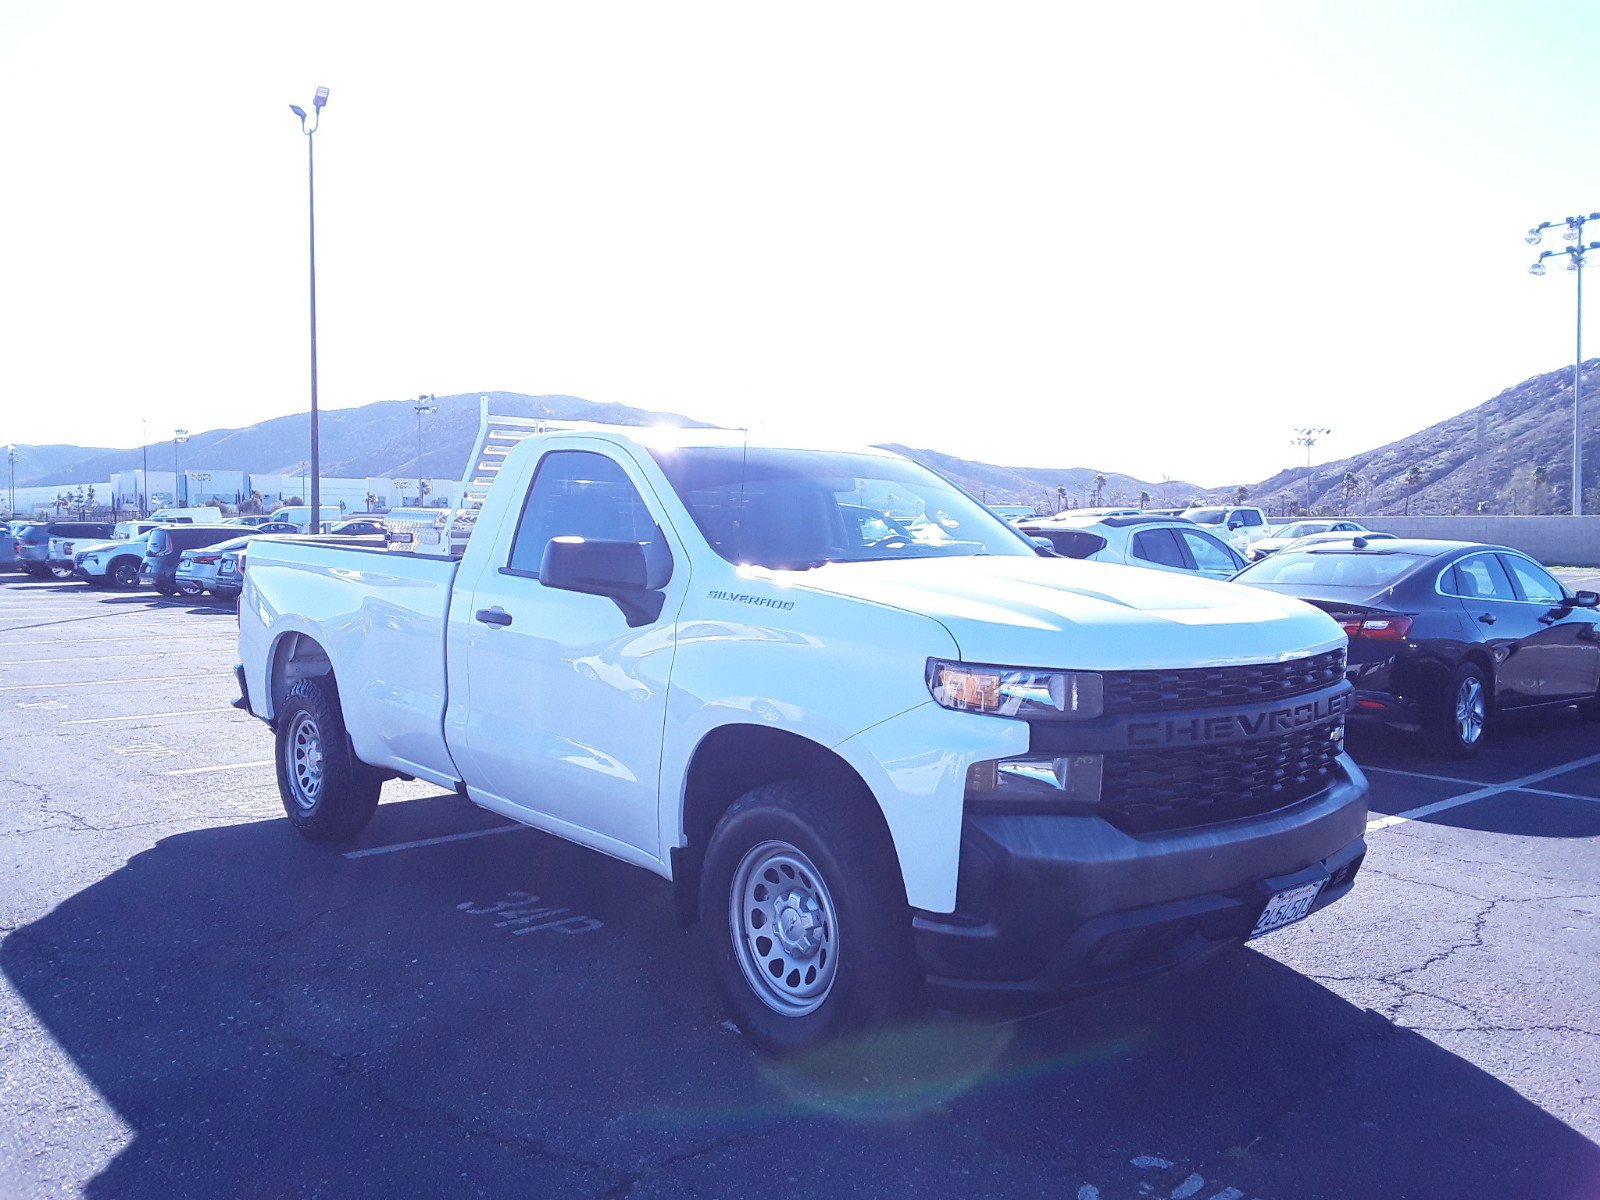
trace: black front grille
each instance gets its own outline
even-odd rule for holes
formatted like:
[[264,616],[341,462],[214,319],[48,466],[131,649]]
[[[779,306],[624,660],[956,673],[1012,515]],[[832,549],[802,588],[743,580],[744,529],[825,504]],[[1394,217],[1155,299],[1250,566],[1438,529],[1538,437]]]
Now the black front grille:
[[1283,735],[1244,742],[1112,753],[1105,755],[1100,810],[1109,822],[1129,833],[1158,832],[1211,824],[1266,813],[1303,800],[1329,784],[1341,743],[1330,735],[1343,724],[1341,718],[1302,728]]
[[1104,709],[1108,716],[1202,708],[1220,708],[1275,700],[1313,691],[1344,678],[1345,652],[1341,649],[1278,663],[1103,673]]

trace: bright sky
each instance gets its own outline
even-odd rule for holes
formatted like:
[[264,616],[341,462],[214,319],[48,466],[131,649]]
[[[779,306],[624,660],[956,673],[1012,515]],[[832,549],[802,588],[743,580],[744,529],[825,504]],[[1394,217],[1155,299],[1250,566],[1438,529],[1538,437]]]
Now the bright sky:
[[1530,277],[1522,232],[1538,220],[1600,209],[1594,146],[1600,143],[1600,7],[1572,2],[1068,3],[577,4],[113,3],[6,0],[0,8],[0,441],[130,445],[171,431],[246,424],[307,405],[305,143],[287,106],[333,89],[317,148],[321,381],[324,406],[491,388],[571,394],[848,442],[895,440],[1006,464],[1108,468],[1211,485],[1259,478],[1298,461],[1292,426],[1332,426],[1318,457],[1336,457],[1394,439],[1572,359],[1573,276]]

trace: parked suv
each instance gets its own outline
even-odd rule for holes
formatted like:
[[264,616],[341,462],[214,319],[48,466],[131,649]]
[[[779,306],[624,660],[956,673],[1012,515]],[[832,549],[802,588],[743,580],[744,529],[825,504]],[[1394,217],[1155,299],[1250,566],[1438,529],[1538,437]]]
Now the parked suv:
[[159,528],[151,532],[141,570],[141,576],[163,595],[176,595],[179,589],[176,577],[182,551],[213,545],[238,538],[239,526],[220,525],[188,525]]
[[143,558],[151,532],[157,525],[140,530],[137,534],[106,542],[90,543],[74,553],[74,575],[94,587],[113,586],[122,589],[132,589],[139,585]]
[[1069,558],[1118,563],[1149,568],[1190,573],[1221,580],[1229,579],[1245,565],[1243,557],[1222,539],[1188,521],[1174,518],[1136,515],[1077,518],[1065,517],[1047,521],[1020,522],[1019,528],[1030,537],[1046,539],[1058,555]]
[[1270,529],[1263,511],[1259,507],[1237,506],[1206,506],[1187,509],[1181,514],[1183,519],[1208,528],[1226,541],[1242,554],[1246,554],[1250,545],[1268,536]]

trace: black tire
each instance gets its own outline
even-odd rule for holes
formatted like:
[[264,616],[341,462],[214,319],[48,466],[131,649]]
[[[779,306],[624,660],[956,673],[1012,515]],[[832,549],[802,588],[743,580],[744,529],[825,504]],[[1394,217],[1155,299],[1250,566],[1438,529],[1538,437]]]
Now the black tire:
[[383,777],[353,755],[343,722],[342,711],[330,676],[295,680],[278,707],[275,757],[278,788],[288,818],[302,836],[314,841],[342,840],[355,836],[370,820],[378,804]]
[[204,588],[198,585],[186,582],[180,583],[176,586],[176,593],[186,598],[195,599],[201,598],[204,594]]
[[177,588],[171,584],[160,582],[156,582],[152,584],[155,591],[164,596],[171,597],[177,594]]
[[58,580],[65,581],[69,581],[75,578],[72,568],[51,566],[48,570],[49,575]]
[[48,569],[42,566],[30,564],[23,567],[23,571],[31,578],[40,578],[45,577],[48,573]]
[[141,560],[134,558],[113,559],[104,577],[107,584],[120,590],[132,590],[140,586]]
[[[924,997],[912,944],[910,915],[891,841],[868,807],[873,801],[809,782],[787,781],[756,787],[734,803],[720,819],[710,839],[701,878],[701,911],[712,967],[737,1024],[761,1051],[787,1055],[820,1044],[837,1036],[913,1015]],[[798,952],[769,937],[767,951],[759,950],[761,924],[739,921],[745,933],[735,932],[733,911],[736,887],[776,933],[781,923],[803,940]],[[799,852],[786,879],[776,871],[749,873],[770,860],[775,845]],[[794,990],[822,986],[800,972],[819,968],[829,975],[821,998]],[[771,893],[771,910],[759,891],[764,880],[775,878],[789,891]],[[817,923],[797,932],[795,914],[812,905],[804,920]],[[771,983],[759,974],[761,965],[779,967]],[[802,904],[779,908],[799,895]],[[835,918],[825,919],[830,904]]]
[[[1458,759],[1474,756],[1479,752],[1488,734],[1493,710],[1492,691],[1482,668],[1473,663],[1463,663],[1455,672],[1447,689],[1437,697],[1426,732],[1431,747],[1439,756]],[[1475,709],[1478,717],[1474,734],[1474,722],[1466,718],[1466,709]]]

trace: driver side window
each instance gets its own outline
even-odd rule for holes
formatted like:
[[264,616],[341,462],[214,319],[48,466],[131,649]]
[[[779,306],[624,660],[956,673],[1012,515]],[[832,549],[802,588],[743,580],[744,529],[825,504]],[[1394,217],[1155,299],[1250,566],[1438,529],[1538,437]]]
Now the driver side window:
[[557,536],[578,536],[588,540],[633,541],[648,549],[657,534],[655,523],[636,488],[618,463],[607,456],[587,451],[556,450],[546,454],[539,463],[521,515],[507,565],[512,572],[537,577],[546,545]]

